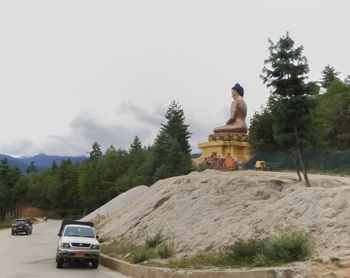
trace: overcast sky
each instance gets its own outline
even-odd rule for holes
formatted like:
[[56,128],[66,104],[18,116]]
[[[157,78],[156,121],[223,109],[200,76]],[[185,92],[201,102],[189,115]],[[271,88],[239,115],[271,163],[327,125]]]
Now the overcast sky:
[[94,141],[98,141],[104,150],[112,144],[117,148],[128,148],[135,135],[139,136],[145,146],[152,143],[161,123],[165,122],[164,115],[171,100],[177,100],[184,109],[187,122],[192,133],[191,144],[194,152],[198,151],[197,144],[206,141],[214,127],[224,124],[228,117],[231,100],[230,88],[238,81],[244,88],[248,111],[247,121],[267,101],[268,91],[259,76],[268,55],[268,38],[275,42],[288,31],[297,46],[302,45],[310,67],[310,80],[319,80],[324,67],[329,64],[342,73],[341,79],[350,74],[350,22],[349,18],[350,0],[309,0],[305,1],[263,0],[250,1],[220,0],[178,0],[174,1],[136,0],[90,1],[60,0],[22,1],[0,0],[0,153],[19,156],[43,153],[59,155],[86,155]]

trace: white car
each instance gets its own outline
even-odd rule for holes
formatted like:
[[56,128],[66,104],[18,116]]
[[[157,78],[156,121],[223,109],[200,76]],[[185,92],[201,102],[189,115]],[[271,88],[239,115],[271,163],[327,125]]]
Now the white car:
[[60,238],[58,242],[56,257],[57,268],[62,268],[64,263],[66,262],[78,260],[79,261],[91,262],[93,268],[97,268],[99,263],[100,247],[92,222],[70,221],[62,221],[61,228],[59,234]]

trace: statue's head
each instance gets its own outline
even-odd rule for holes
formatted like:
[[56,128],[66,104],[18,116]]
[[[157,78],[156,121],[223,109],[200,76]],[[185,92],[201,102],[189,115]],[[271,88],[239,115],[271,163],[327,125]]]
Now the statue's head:
[[236,83],[234,87],[233,86],[232,91],[236,91],[242,98],[244,94],[244,90],[243,87],[241,87],[239,83]]

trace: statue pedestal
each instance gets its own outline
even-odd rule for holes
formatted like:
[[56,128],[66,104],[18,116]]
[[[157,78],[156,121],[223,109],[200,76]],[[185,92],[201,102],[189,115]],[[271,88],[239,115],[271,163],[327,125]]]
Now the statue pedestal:
[[201,157],[193,160],[199,164],[205,161],[205,159],[211,156],[213,152],[217,152],[216,153],[218,157],[225,158],[229,152],[234,161],[240,161],[247,162],[251,159],[250,150],[250,145],[248,142],[244,142],[233,140],[226,141],[220,140],[216,141],[211,141],[198,144],[198,146],[202,151]]

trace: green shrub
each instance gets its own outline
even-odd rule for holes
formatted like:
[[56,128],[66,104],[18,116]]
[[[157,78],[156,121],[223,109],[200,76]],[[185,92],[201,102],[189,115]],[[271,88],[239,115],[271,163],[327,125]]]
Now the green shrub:
[[162,236],[161,232],[158,232],[155,236],[151,237],[147,237],[146,242],[145,244],[146,248],[154,248],[159,245],[164,241],[164,237]]
[[264,240],[260,240],[255,238],[250,238],[252,239],[243,240],[239,240],[233,245],[228,249],[228,257],[234,262],[239,264],[243,263],[247,263],[249,264],[253,262],[255,257],[260,253],[261,253],[264,247]]
[[311,246],[311,240],[309,236],[303,233],[297,232],[290,233],[286,233],[268,238],[262,239],[251,238],[251,239],[237,241],[233,246],[229,247],[226,253],[226,263],[224,257],[219,261],[224,264],[228,264],[232,266],[269,266],[303,260],[310,254]]
[[140,263],[146,261],[150,258],[151,252],[151,250],[147,248],[142,247],[135,250],[132,254],[132,263]]
[[160,258],[165,259],[172,257],[174,252],[174,244],[171,243],[169,244],[164,243],[157,248],[157,252],[160,257]]
[[311,241],[309,236],[299,232],[294,232],[290,233],[286,233],[279,236],[273,237],[266,241],[264,248],[263,253],[269,260],[284,263],[303,260],[308,257],[310,253],[311,245]]

